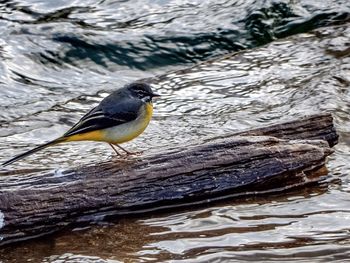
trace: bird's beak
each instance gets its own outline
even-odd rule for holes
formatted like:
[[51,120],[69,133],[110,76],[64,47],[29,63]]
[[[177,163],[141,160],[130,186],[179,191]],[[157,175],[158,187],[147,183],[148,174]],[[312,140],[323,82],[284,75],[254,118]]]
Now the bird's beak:
[[160,97],[161,95],[156,93],[152,93],[152,95],[150,96],[155,97]]

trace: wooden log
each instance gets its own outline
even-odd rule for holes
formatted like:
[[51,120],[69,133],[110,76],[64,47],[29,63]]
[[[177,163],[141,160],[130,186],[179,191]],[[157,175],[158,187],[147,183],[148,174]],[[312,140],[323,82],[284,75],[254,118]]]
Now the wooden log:
[[[329,146],[336,143],[337,137],[330,114],[322,114],[241,133],[227,138],[217,138],[196,143],[185,148],[168,149],[158,154],[142,155],[127,159],[120,159],[52,173],[36,173],[25,175],[0,176],[0,245],[7,244],[40,236],[57,231],[68,225],[94,222],[102,219],[106,216],[158,208],[196,202],[205,202],[210,199],[231,194],[243,194],[252,191],[281,188],[305,179],[305,173],[312,172],[323,166],[327,156],[333,152]],[[268,136],[254,136],[267,134],[281,137],[284,139]]]
[[[322,114],[317,114],[309,116],[288,122],[285,122],[281,124],[277,124],[245,131],[235,133],[231,135],[232,136],[242,135],[249,136],[271,136],[276,137],[281,139],[294,140],[306,139],[309,140],[323,140],[327,141],[330,147],[334,146],[338,141],[338,135],[333,124],[333,119],[332,115],[328,113]],[[229,135],[226,135],[225,137],[231,136]]]

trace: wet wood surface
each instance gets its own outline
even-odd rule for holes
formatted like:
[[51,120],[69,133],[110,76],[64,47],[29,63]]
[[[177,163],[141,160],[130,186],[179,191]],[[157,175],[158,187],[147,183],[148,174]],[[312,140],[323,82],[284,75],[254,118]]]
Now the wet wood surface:
[[182,148],[166,149],[159,153],[144,154],[126,159],[115,159],[111,161],[50,173],[38,172],[27,175],[15,174],[0,177],[0,245],[28,239],[54,232],[67,226],[100,221],[107,216],[113,216],[181,205],[188,205],[195,202],[202,203],[224,196],[244,194],[271,189],[279,189],[304,179],[305,175],[317,170],[325,164],[326,158],[333,151],[330,147],[337,143],[337,137],[331,114],[319,114],[291,121],[220,137],[207,139]]

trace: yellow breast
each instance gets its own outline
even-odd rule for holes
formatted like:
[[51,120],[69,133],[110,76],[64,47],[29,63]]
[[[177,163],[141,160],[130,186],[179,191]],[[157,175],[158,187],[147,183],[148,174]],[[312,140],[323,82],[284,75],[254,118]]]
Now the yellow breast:
[[116,144],[124,143],[133,139],[140,135],[147,127],[152,117],[153,113],[153,107],[152,103],[147,103],[142,110],[138,118],[128,123],[123,124],[118,126],[106,129],[105,136],[106,140],[105,141]]
[[129,141],[140,135],[144,131],[148,125],[152,117],[153,111],[153,107],[152,103],[146,103],[141,110],[138,117],[134,120],[117,126],[101,130],[95,131],[74,135],[68,138],[67,137],[67,141],[80,141],[84,140],[99,141],[104,141],[109,143],[118,144]]

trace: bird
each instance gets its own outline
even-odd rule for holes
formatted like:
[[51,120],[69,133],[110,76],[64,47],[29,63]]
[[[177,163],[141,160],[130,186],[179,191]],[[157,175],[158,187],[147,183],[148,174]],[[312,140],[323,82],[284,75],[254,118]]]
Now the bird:
[[97,106],[93,108],[65,133],[60,137],[14,157],[1,164],[4,166],[8,165],[48,147],[61,143],[77,141],[96,141],[108,143],[113,149],[117,155],[121,156],[115,146],[128,154],[133,154],[118,144],[130,141],[140,135],[147,127],[153,115],[153,105],[152,98],[161,96],[153,92],[151,86],[144,82],[134,82],[116,90],[102,100]]

